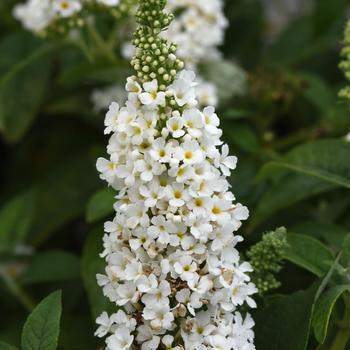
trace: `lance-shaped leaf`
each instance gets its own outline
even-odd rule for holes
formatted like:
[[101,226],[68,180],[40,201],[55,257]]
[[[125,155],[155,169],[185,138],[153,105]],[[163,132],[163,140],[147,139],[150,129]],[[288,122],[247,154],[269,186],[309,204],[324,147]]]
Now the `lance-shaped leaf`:
[[31,314],[29,316],[24,326],[22,334],[22,350],[56,350],[57,348],[60,328],[61,306],[61,292],[58,291],[51,294],[38,304]]

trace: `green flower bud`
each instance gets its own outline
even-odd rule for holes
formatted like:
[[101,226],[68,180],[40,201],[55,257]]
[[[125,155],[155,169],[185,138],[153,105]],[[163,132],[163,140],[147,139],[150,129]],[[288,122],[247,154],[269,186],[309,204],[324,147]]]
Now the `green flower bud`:
[[253,281],[258,289],[260,294],[264,294],[267,292],[280,286],[280,282],[276,279],[275,275],[282,269],[282,264],[288,244],[287,241],[286,229],[282,227],[274,231],[264,234],[262,240],[255,245],[251,247],[247,253],[247,257],[254,270],[251,275]]

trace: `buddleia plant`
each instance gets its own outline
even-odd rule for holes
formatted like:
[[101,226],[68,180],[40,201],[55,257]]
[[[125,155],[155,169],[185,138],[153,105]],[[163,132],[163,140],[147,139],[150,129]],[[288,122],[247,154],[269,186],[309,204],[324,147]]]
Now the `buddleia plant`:
[[114,220],[105,223],[104,249],[101,255],[106,261],[105,273],[97,276],[98,284],[102,287],[104,295],[115,305],[113,314],[103,313],[97,318],[98,328],[95,335],[106,339],[107,350],[136,349],[146,350],[165,349],[197,349],[254,350],[253,318],[248,314],[239,312],[241,307],[247,309],[257,307],[252,296],[258,292],[249,275],[253,267],[247,262],[242,262],[236,245],[244,239],[236,233],[249,214],[248,209],[236,201],[227,179],[236,166],[237,158],[229,155],[228,146],[221,141],[220,120],[213,107],[198,108],[195,89],[196,79],[194,72],[183,69],[184,64],[176,55],[176,45],[165,40],[163,33],[172,21],[173,15],[165,12],[166,0],[140,0],[137,15],[138,27],[135,32],[133,42],[136,52],[131,62],[136,74],[127,79],[126,88],[129,98],[122,108],[115,102],[111,104],[105,120],[105,134],[111,134],[107,148],[108,158],[98,158],[97,165],[101,178],[117,191]]

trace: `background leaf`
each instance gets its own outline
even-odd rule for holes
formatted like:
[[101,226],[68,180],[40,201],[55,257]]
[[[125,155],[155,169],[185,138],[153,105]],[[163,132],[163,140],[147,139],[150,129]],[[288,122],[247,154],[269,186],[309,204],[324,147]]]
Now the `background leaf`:
[[26,33],[21,32],[12,35],[4,39],[0,44],[0,52],[2,52],[2,58],[0,62],[0,72],[5,71],[0,80],[0,129],[9,141],[14,142],[18,141],[28,129],[38,113],[46,95],[50,70],[50,60],[46,55],[56,46],[50,45],[45,46],[42,42],[31,35]]
[[318,178],[336,185],[343,186],[350,189],[350,163],[349,159],[350,149],[350,143],[340,140],[335,139],[333,140],[322,140],[312,143],[303,145],[296,148],[280,159],[266,164],[257,178],[262,179],[271,176],[277,168],[283,168]]
[[88,223],[93,223],[99,220],[104,218],[113,213],[113,206],[115,199],[116,194],[114,190],[108,187],[104,189],[100,190],[93,195],[90,199],[87,206],[86,216]]
[[332,312],[334,307],[336,303],[339,298],[345,291],[350,290],[350,285],[338,285],[340,286],[335,286],[330,289],[322,295],[320,296],[315,305],[312,323],[315,336],[319,343],[324,343],[327,333],[329,323]]
[[[266,307],[260,306],[253,316],[256,322],[255,332],[256,334],[256,347],[260,350],[305,350],[307,346],[315,295],[317,290],[317,285],[315,285],[304,291],[299,291],[290,295],[273,297]],[[293,333],[291,336],[291,329]]]
[[270,185],[260,199],[257,208],[252,213],[251,224],[250,222],[251,228],[255,228],[274,214],[297,203],[323,193],[333,190],[338,186],[320,179],[307,176],[297,173],[290,173],[277,179],[274,183]]
[[29,284],[47,282],[62,281],[80,278],[80,267],[79,258],[72,254],[62,251],[45,251],[47,252],[40,253],[35,256],[25,272],[21,279],[22,283]]
[[16,347],[1,341],[0,342],[0,350],[17,350],[17,348]]
[[0,210],[0,250],[2,249],[11,247],[18,243],[23,242],[29,230],[33,220],[36,201],[36,191],[32,188],[31,190],[25,191],[10,199]]
[[289,233],[287,236],[289,247],[286,253],[286,259],[315,274],[316,276],[321,277],[326,274],[334,260],[334,257],[331,251],[327,247],[317,240],[309,236],[298,234]]

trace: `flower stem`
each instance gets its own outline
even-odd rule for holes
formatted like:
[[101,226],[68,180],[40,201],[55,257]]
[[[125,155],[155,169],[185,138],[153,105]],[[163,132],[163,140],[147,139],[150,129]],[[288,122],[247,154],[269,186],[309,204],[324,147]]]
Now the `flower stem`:
[[30,297],[22,288],[17,282],[15,278],[6,270],[6,269],[2,268],[0,270],[0,274],[2,277],[6,285],[11,292],[21,303],[30,313],[34,308],[35,304]]
[[330,349],[331,350],[345,350],[349,341],[350,337],[350,294],[348,293],[344,296],[345,306],[345,311],[343,319],[341,323],[340,328],[334,340]]
[[109,45],[105,42],[99,33],[94,26],[88,23],[87,22],[86,27],[88,30],[91,37],[100,51],[99,52],[110,61],[114,64],[117,60],[116,57],[113,51]]

